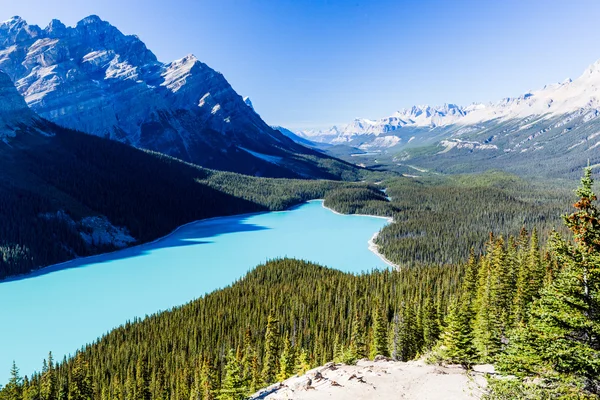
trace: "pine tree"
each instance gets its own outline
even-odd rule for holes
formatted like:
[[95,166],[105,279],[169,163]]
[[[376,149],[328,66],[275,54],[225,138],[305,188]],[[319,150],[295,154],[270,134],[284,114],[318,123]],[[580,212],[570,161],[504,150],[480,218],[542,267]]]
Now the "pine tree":
[[13,360],[13,362],[10,372],[10,378],[3,391],[6,396],[6,400],[22,400],[23,396],[23,378],[20,376],[18,368]]
[[447,326],[442,336],[441,343],[442,357],[454,363],[459,363],[468,368],[473,363],[476,357],[476,351],[473,344],[472,313],[469,303],[464,303],[458,304],[454,302],[451,307],[447,320]]
[[263,366],[262,375],[263,383],[267,385],[274,382],[277,369],[277,362],[279,343],[279,333],[278,320],[273,315],[269,315],[265,334],[263,358]]
[[480,357],[485,361],[490,361],[500,352],[506,323],[510,317],[507,304],[513,300],[511,294],[512,290],[504,278],[512,273],[507,266],[504,241],[501,237],[497,239],[490,235],[490,241],[487,245],[486,256],[481,260],[478,276],[478,288],[475,306],[477,311],[474,323],[474,343]]
[[78,353],[75,358],[69,386],[68,399],[71,400],[88,400],[92,398],[92,387],[89,372],[88,363],[84,359],[82,353]]
[[352,328],[351,341],[350,346],[351,356],[354,360],[358,360],[367,357],[366,347],[364,327],[364,322],[360,315],[356,310],[352,324]]
[[228,354],[226,360],[226,364],[224,368],[225,375],[219,393],[218,400],[242,400],[246,397],[247,389],[244,385],[243,373],[241,365],[236,356],[235,350],[231,349]]
[[600,395],[600,213],[594,203],[597,198],[592,190],[593,182],[589,166],[577,191],[580,199],[575,205],[576,211],[564,217],[565,224],[572,231],[575,244],[568,243],[556,233],[552,235],[550,246],[558,262],[559,268],[554,279],[541,291],[540,298],[534,302],[531,308],[529,324],[517,331],[507,350],[507,355],[501,360],[500,367],[518,373],[538,374],[551,378],[559,378],[570,385],[577,384],[592,394]]
[[201,388],[200,388],[203,400],[214,400],[215,396],[214,395],[216,387],[216,379],[214,375],[214,370],[211,365],[208,359],[205,359],[202,364],[200,375],[200,382]]
[[279,361],[279,372],[276,378],[280,382],[285,380],[294,374],[295,362],[294,352],[290,341],[287,335],[284,340],[284,345]]
[[23,386],[23,400],[40,400],[40,389],[37,383],[38,382],[33,381],[29,382],[25,376]]
[[375,307],[373,318],[373,333],[371,351],[371,359],[379,355],[385,356],[389,356],[388,343],[387,345],[388,330],[386,316],[382,306],[380,306],[378,301]]
[[255,350],[252,361],[251,378],[249,386],[249,392],[252,393],[256,392],[260,388],[261,384],[261,374],[259,362],[258,357]]
[[57,383],[56,372],[54,368],[54,363],[51,351],[48,356],[47,364],[45,361],[46,368],[42,370],[41,383],[40,393],[42,400],[56,400],[56,395]]
[[308,353],[305,349],[301,349],[299,354],[295,372],[299,375],[304,375],[309,369],[310,371],[310,365]]
[[422,310],[422,319],[424,347],[427,351],[432,348],[439,338],[440,334],[439,317],[437,314],[437,310],[435,306],[431,297],[429,297],[426,302]]
[[150,378],[148,369],[148,365],[147,359],[142,357],[138,357],[136,368],[136,383],[135,400],[151,400],[150,383]]
[[402,361],[408,361],[412,359],[417,355],[420,341],[418,331],[418,327],[416,323],[416,318],[413,305],[409,303],[405,303],[402,308],[399,320],[398,357],[398,359]]
[[241,360],[244,379],[247,385],[251,386],[253,366],[253,361],[256,356],[252,339],[252,334],[250,328],[248,327],[245,332],[243,348],[243,355]]
[[527,311],[530,304],[538,295],[540,290],[543,285],[546,272],[540,256],[539,241],[537,233],[537,229],[534,229],[528,243],[529,247],[528,251],[525,250],[526,243],[521,244],[524,247],[519,250],[519,268],[516,283],[514,302],[514,321],[516,324],[525,323],[527,320]]

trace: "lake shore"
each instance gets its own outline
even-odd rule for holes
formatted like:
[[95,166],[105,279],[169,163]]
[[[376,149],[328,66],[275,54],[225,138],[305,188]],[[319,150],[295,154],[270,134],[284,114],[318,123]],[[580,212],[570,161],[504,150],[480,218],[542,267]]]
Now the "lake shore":
[[[369,239],[368,244],[368,249],[380,258],[384,263],[393,268],[399,271],[402,268],[388,259],[382,254],[379,251],[379,246],[375,242],[375,241],[379,234],[379,232],[375,232],[373,236]],[[325,206],[324,200],[316,200],[318,201],[322,201],[322,206],[326,209],[337,215],[356,216],[364,217],[379,218],[384,219],[391,223],[393,222],[393,218],[389,217],[381,216],[377,216],[366,214],[344,214],[332,209],[332,208]],[[310,201],[315,201],[314,199]]]
[[[211,217],[203,219],[192,221],[177,227],[169,233],[153,240],[117,249],[107,252],[72,259],[33,270],[27,273],[10,276],[4,279],[0,280],[0,284],[28,279],[71,268],[76,268],[85,264],[105,261],[114,255],[127,251],[133,252],[142,250],[146,247],[168,239],[182,230],[192,225],[227,218],[244,218],[251,217],[267,213],[280,213],[292,211],[306,203],[317,202],[321,202],[323,207],[334,214],[346,216],[356,216],[386,219],[389,223],[393,222],[393,218],[363,214],[346,214],[340,213],[324,205],[324,199],[314,199],[294,205],[285,210],[275,211],[262,211],[251,213],[234,214],[230,215]],[[401,268],[389,260],[378,251],[378,246],[374,243],[379,233],[376,231],[368,242],[368,249],[375,254],[386,264],[399,270]]]

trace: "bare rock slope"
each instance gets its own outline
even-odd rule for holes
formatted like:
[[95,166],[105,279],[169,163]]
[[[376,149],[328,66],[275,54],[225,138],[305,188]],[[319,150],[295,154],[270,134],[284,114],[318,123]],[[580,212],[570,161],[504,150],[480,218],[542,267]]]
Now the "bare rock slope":
[[459,366],[440,366],[428,365],[421,361],[399,362],[384,360],[373,361],[361,360],[355,365],[343,365],[330,363],[310,371],[301,377],[295,376],[285,381],[269,387],[255,394],[252,399],[281,400],[285,399],[306,400],[339,399],[384,399],[455,400],[480,399],[487,383],[483,373],[490,367],[482,366],[469,373]]

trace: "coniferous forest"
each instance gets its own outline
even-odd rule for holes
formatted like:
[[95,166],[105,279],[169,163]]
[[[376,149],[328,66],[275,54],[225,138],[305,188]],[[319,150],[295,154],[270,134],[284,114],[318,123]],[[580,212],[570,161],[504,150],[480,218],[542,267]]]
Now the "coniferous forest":
[[[71,359],[53,360],[50,354],[38,373],[23,377],[15,364],[0,396],[4,399],[243,399],[254,390],[331,360],[348,363],[381,354],[402,361],[424,356],[431,362],[459,363],[468,368],[475,363],[492,362],[506,377],[491,379],[488,397],[497,399],[596,398],[600,395],[600,219],[591,171],[588,167],[578,189],[575,209],[561,218],[565,228],[543,233],[547,225],[523,227],[515,235],[488,232],[481,249],[463,249],[469,255],[459,263],[419,263],[399,270],[371,271],[356,275],[339,272],[299,260],[281,259],[259,266],[234,284],[180,307],[125,324],[82,349]],[[375,200],[390,205],[366,188],[353,192],[345,189],[334,194],[340,202],[358,199],[366,205]]]

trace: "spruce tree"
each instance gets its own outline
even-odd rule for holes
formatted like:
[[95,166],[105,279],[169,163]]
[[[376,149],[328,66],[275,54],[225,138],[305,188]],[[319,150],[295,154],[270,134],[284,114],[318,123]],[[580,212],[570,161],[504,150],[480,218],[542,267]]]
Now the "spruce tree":
[[148,368],[148,363],[146,358],[139,357],[137,362],[136,369],[136,383],[135,400],[151,400],[150,383],[150,378]]
[[428,297],[424,306],[422,309],[422,316],[423,336],[424,346],[426,350],[430,350],[438,340],[440,335],[439,317],[437,314],[437,310],[435,306],[431,297]]
[[226,364],[224,368],[225,373],[218,398],[220,400],[242,400],[246,397],[247,389],[244,385],[243,373],[241,365],[236,356],[235,350],[231,349],[228,354],[226,360]]
[[310,363],[308,353],[305,349],[301,349],[299,353],[299,354],[295,371],[298,375],[304,375],[309,369],[310,371]]
[[364,322],[360,315],[358,311],[356,311],[352,323],[352,328],[350,348],[352,359],[357,360],[367,357],[366,347],[364,326]]
[[376,302],[373,318],[373,333],[371,351],[371,359],[378,355],[389,356],[388,343],[387,344],[388,331],[386,314],[380,302]]
[[43,368],[42,373],[40,386],[40,393],[42,400],[56,400],[56,395],[57,383],[56,372],[54,368],[54,363],[51,351],[48,356],[48,360],[45,364],[46,366],[45,371]]
[[512,301],[511,290],[503,280],[510,272],[507,266],[504,241],[501,237],[497,239],[490,235],[490,241],[487,246],[486,256],[481,260],[478,278],[478,288],[475,306],[477,310],[474,323],[474,343],[480,357],[485,361],[492,361],[502,348],[502,340],[506,323],[510,316],[506,305]]
[[280,356],[279,363],[279,372],[276,378],[280,382],[285,380],[294,374],[295,364],[294,350],[288,337],[286,336],[284,340],[284,344],[283,349]]
[[91,399],[93,394],[92,390],[91,379],[89,373],[89,369],[87,361],[83,357],[82,353],[78,353],[75,358],[69,386],[68,399],[71,400],[87,400]]
[[214,400],[215,396],[216,382],[216,378],[214,375],[214,370],[209,360],[205,359],[202,364],[200,375],[201,392],[203,400]]
[[565,224],[572,231],[574,244],[567,242],[556,233],[551,237],[550,246],[558,262],[559,268],[553,280],[541,291],[540,298],[534,302],[531,308],[529,324],[517,331],[507,350],[507,355],[501,360],[500,367],[511,372],[541,375],[547,378],[558,379],[568,385],[576,385],[596,395],[600,395],[600,214],[594,202],[598,200],[592,190],[593,181],[590,168],[588,167],[577,191],[580,198],[574,206],[577,211],[564,217]]
[[275,377],[277,370],[279,342],[279,331],[278,320],[273,315],[269,315],[268,318],[264,341],[263,364],[262,374],[263,384],[267,385],[272,383],[275,381]]
[[458,363],[468,368],[476,359],[476,351],[473,343],[472,312],[468,303],[464,303],[458,304],[454,302],[451,307],[446,321],[447,325],[441,340],[441,354],[444,359],[454,363]]
[[20,376],[19,369],[13,360],[12,366],[10,372],[10,377],[9,381],[6,385],[3,390],[7,400],[22,400],[23,396],[23,378]]

